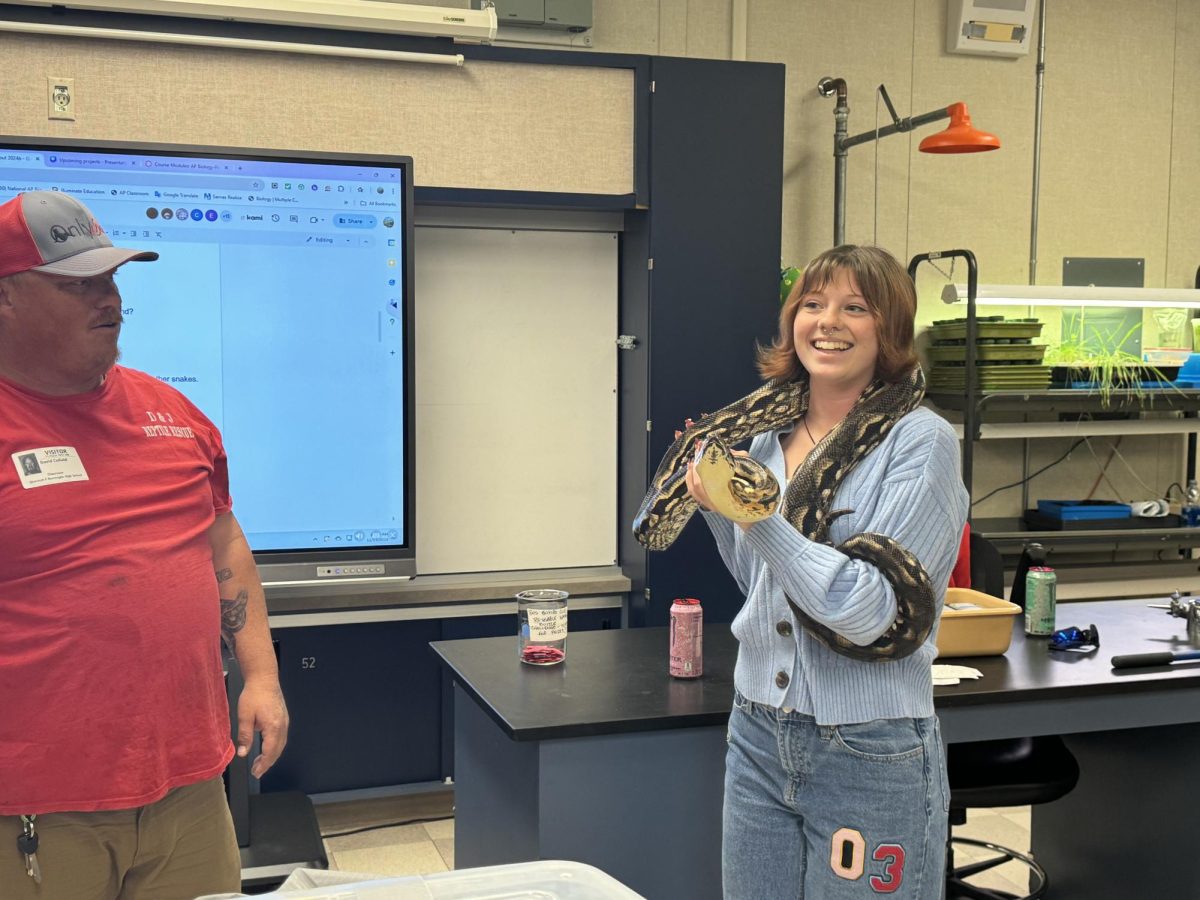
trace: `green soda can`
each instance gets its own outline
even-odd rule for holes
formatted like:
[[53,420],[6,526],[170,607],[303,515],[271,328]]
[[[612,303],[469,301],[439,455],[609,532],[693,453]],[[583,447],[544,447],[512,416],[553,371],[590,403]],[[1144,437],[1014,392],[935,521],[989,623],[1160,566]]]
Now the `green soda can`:
[[1051,636],[1056,629],[1056,575],[1053,569],[1047,566],[1029,567],[1026,576],[1024,629],[1026,634],[1032,636]]

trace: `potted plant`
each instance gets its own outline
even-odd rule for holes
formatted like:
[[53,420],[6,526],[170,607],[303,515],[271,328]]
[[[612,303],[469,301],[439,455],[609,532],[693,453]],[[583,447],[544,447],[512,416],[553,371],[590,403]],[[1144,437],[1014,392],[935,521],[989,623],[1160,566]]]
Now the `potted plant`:
[[1141,323],[1136,323],[1121,334],[1118,329],[1090,332],[1085,339],[1081,317],[1068,324],[1059,343],[1048,348],[1044,358],[1045,364],[1064,370],[1062,377],[1054,380],[1068,387],[1077,386],[1095,390],[1105,408],[1111,405],[1114,392],[1129,393],[1142,400],[1160,390],[1154,383],[1174,387],[1171,378],[1156,366],[1146,364],[1136,355],[1122,348],[1141,330]]

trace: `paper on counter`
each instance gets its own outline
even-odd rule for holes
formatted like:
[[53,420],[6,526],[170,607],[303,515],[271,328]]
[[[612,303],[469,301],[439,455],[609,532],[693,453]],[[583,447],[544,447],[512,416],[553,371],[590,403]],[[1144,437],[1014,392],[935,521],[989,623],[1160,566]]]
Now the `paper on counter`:
[[932,668],[933,684],[937,686],[958,684],[961,679],[977,679],[982,677],[982,673],[976,669],[965,666],[940,664],[934,664]]

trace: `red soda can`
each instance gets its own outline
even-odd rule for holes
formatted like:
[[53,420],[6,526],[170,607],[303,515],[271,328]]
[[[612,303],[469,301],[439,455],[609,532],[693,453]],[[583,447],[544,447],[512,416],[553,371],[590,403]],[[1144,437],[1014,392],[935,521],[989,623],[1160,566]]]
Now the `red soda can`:
[[675,599],[670,612],[670,663],[669,672],[671,676],[681,678],[699,678],[703,672],[703,612],[699,601],[693,598]]

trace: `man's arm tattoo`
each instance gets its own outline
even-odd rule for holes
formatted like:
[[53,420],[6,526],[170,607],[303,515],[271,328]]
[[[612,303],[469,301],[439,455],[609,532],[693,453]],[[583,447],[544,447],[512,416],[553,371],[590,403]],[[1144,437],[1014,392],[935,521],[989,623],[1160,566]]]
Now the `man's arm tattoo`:
[[229,568],[224,568],[222,569],[216,570],[216,578],[218,583],[222,583],[229,580],[233,577],[233,571]]
[[242,589],[233,600],[221,599],[221,624],[222,638],[231,652],[235,651],[237,634],[243,629],[246,623],[246,611],[248,600],[248,590]]

